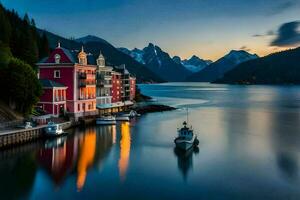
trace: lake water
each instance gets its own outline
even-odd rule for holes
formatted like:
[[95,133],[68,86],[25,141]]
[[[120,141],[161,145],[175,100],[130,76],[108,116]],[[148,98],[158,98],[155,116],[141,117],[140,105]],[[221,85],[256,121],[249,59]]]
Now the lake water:
[[[158,102],[177,107],[175,111],[147,114],[127,123],[121,123],[115,126],[77,128],[69,131],[69,136],[47,141],[38,141],[0,152],[0,199],[138,199],[273,199],[300,199],[300,86],[239,86],[215,85],[203,83],[170,83],[156,85],[141,85],[143,93],[154,97]],[[198,136],[200,141],[199,148],[186,154],[181,153],[175,150],[173,141],[176,135],[176,130],[186,118],[185,106],[189,108],[189,120]]]

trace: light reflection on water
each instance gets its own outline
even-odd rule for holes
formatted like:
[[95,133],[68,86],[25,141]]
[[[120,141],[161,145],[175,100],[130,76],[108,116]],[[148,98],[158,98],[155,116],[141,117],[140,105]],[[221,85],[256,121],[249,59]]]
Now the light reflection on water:
[[[300,87],[258,86],[236,86],[181,83],[170,84],[141,86],[144,93],[153,96],[160,102],[175,106],[181,109],[169,112],[147,114],[128,123],[121,123],[114,126],[103,126],[80,128],[73,129],[68,136],[45,141],[38,141],[0,152],[0,189],[1,199],[81,199],[85,198],[92,199],[158,199],[296,199],[300,198],[299,156],[300,148]],[[188,105],[190,109],[190,114],[189,118],[200,141],[199,148],[186,153],[179,152],[174,147],[173,141],[176,134],[176,130],[186,117],[184,108]]]

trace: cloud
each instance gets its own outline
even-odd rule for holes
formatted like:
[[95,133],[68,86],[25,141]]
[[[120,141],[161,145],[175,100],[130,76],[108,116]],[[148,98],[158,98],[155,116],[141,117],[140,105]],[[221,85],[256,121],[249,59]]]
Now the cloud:
[[244,45],[245,46],[243,46],[238,49],[243,50],[248,52],[252,50],[251,49]]
[[300,21],[294,21],[286,23],[285,23],[280,26],[278,32],[278,34],[275,39],[271,42],[270,46],[286,47],[290,47],[299,45],[300,43],[300,34],[299,30],[300,26]]
[[261,37],[272,36],[276,35],[274,31],[271,30],[266,33],[264,34],[254,34],[253,37]]
[[286,11],[287,10],[291,9],[292,8],[298,3],[297,0],[286,0],[288,1],[284,1],[279,4],[275,5],[272,10],[267,14],[272,15],[274,15],[279,14]]

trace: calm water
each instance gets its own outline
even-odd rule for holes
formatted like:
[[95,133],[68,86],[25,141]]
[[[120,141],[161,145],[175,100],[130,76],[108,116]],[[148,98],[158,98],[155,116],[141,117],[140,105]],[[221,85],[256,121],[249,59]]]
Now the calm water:
[[[148,114],[128,123],[121,123],[116,126],[79,128],[70,130],[70,136],[48,141],[39,141],[16,148],[0,152],[0,199],[84,199],[218,199],[300,199],[300,87],[258,86],[234,86],[187,83],[177,83],[175,84],[149,85],[141,85],[144,94],[153,96],[158,102],[178,107],[176,111]],[[176,128],[180,126],[186,116],[183,107],[190,107],[190,121],[198,135],[200,142],[199,149],[185,154],[175,151],[173,141],[176,134]]]

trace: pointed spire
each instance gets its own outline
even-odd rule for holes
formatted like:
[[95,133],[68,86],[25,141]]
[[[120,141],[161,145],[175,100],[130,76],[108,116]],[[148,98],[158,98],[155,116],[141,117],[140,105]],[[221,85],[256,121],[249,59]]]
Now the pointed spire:
[[84,52],[84,48],[82,44],[81,52]]
[[58,42],[57,48],[61,48],[61,44],[62,43]]

